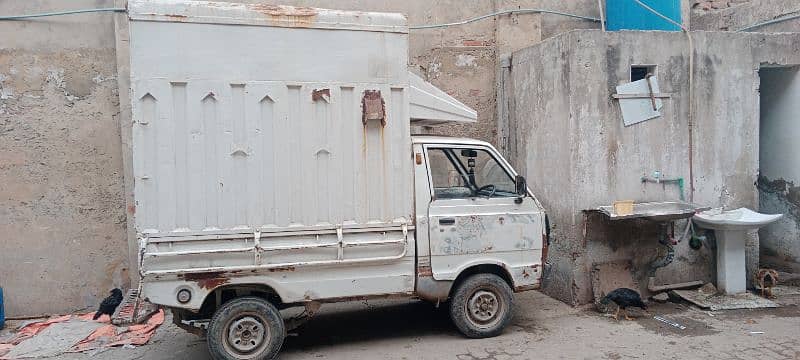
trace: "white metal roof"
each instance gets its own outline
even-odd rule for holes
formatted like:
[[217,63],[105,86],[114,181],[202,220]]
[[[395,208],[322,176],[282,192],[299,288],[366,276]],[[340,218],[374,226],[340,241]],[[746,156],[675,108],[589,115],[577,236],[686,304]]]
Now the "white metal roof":
[[203,23],[284,27],[316,28],[408,33],[408,27],[405,15],[398,13],[387,13],[331,10],[307,7],[298,7],[281,5],[232,3],[208,1],[166,0],[129,0],[128,5],[128,12],[130,19],[137,20],[194,23]]
[[445,92],[424,80],[412,72],[409,72],[410,104],[410,117],[412,125],[427,126],[456,122],[463,123],[473,123],[477,121],[477,112],[473,109],[465,105]]
[[432,135],[412,135],[412,142],[415,144],[441,144],[454,145],[452,144],[461,145],[471,145],[486,146],[492,148],[494,147],[490,143],[476,139],[459,137],[442,136]]

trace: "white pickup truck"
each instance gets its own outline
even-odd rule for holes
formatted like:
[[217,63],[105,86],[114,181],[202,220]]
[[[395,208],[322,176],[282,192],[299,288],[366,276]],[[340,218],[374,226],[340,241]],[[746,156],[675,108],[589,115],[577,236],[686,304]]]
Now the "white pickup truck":
[[[392,297],[424,300],[447,304],[454,324],[467,337],[497,336],[512,318],[513,293],[539,287],[547,243],[544,210],[515,171],[489,143],[470,139],[411,135],[411,127],[476,121],[476,112],[408,71],[408,25],[404,15],[214,2],[130,0],[129,4],[131,93],[133,116],[133,165],[136,231],[139,239],[140,293],[149,301],[171,309],[176,323],[188,330],[207,335],[209,351],[215,359],[266,359],[278,355],[287,330],[315,313],[321,303]],[[284,319],[285,308],[305,307],[301,316]]]

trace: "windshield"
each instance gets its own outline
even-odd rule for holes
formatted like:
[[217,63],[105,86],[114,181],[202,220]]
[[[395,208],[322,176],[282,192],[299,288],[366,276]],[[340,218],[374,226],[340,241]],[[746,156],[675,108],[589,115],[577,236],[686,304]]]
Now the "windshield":
[[453,198],[463,198],[480,196],[491,197],[509,197],[516,196],[514,180],[490,153],[484,149],[478,148],[452,148],[438,147],[428,149],[428,154],[430,165],[435,197],[440,199]]

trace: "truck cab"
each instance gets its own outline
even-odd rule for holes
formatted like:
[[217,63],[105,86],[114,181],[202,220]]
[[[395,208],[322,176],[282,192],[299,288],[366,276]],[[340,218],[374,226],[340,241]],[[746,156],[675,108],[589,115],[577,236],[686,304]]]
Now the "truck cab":
[[454,283],[475,272],[490,272],[501,277],[516,291],[537,288],[541,278],[543,250],[546,246],[543,209],[527,188],[525,182],[491,144],[473,139],[435,136],[413,136],[415,213],[417,250],[417,292],[421,297],[433,301],[442,301],[449,297]]
[[206,335],[209,351],[215,359],[267,359],[277,356],[287,331],[312,318],[323,303],[379,298],[420,299],[446,305],[458,329],[469,338],[499,335],[511,319],[514,293],[539,287],[547,243],[544,211],[522,178],[490,143],[471,139],[410,134],[413,127],[476,122],[478,113],[408,70],[408,25],[404,15],[217,2],[129,0],[130,57],[133,177],[138,254],[139,292],[144,299],[172,310],[174,322],[188,331]]

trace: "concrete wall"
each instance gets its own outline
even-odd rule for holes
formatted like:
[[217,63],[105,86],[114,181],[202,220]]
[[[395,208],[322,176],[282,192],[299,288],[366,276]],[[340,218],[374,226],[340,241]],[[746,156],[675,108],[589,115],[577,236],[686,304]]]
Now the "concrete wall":
[[[511,67],[512,95],[511,126],[518,135],[514,157],[524,170],[531,188],[549,211],[554,236],[550,251],[551,269],[545,278],[545,291],[569,303],[586,303],[592,299],[590,270],[598,262],[627,260],[632,262],[634,276],[645,293],[650,262],[660,256],[657,241],[657,225],[650,223],[607,224],[600,215],[586,215],[581,211],[611,204],[615,200],[632,199],[638,202],[676,200],[680,197],[676,186],[641,183],[641,177],[659,169],[665,178],[685,178],[687,199],[691,198],[689,193],[688,138],[688,43],[683,33],[572,31],[514,53]],[[757,203],[755,184],[758,168],[758,69],[761,62],[792,63],[800,58],[800,35],[759,35],[693,32],[695,47],[694,96],[694,202],[708,206],[755,207]],[[618,104],[610,98],[617,84],[629,81],[630,64],[656,64],[661,92],[673,95],[665,101],[662,117],[629,127],[623,126]],[[698,280],[711,281],[714,277],[714,252],[707,246],[692,251],[685,241],[676,246],[675,262],[656,273],[656,284]],[[684,228],[679,226],[674,230],[679,234]]]
[[[57,312],[95,306],[115,286],[129,285],[125,207],[122,198],[122,176],[115,55],[114,28],[109,14],[90,14],[31,21],[0,21],[0,71],[0,229],[2,248],[0,252],[0,285],[4,288],[6,316],[15,316]],[[15,14],[60,9],[65,5],[63,1],[10,1],[0,3],[0,14]],[[68,5],[77,8],[109,6],[111,1],[75,0]]]
[[[708,11],[696,11],[703,9],[703,6],[697,6],[692,13],[691,30],[720,31],[735,31],[756,24],[787,16],[800,15],[800,2],[793,0],[770,0],[726,1],[713,0],[712,3],[726,3],[730,6],[722,7],[718,10]],[[768,25],[751,30],[761,32],[800,32],[800,17],[786,21]]]
[[800,67],[779,68],[767,67],[760,71],[761,116],[759,185],[760,211],[767,213],[784,213],[784,217],[777,223],[760,230],[761,248],[763,256],[762,264],[769,267],[776,267],[785,271],[800,272],[800,205],[800,146],[797,141],[800,137],[800,127],[798,123],[800,106]]
[[[0,286],[4,287],[7,317],[71,311],[96,305],[111,287],[128,287],[135,272],[130,270],[131,229],[127,227],[126,200],[130,201],[130,182],[124,183],[130,119],[127,103],[126,28],[123,16],[101,13],[0,22],[0,34],[14,34],[0,37],[0,231],[4,247],[0,255]],[[522,14],[503,16],[458,27],[413,31],[410,36],[410,64],[430,81],[479,111],[479,120],[477,125],[439,129],[434,132],[468,136],[494,142],[496,137],[495,106],[496,64],[500,55],[537,43],[543,38],[574,28],[599,28],[599,23],[548,15]],[[273,3],[352,10],[406,12],[412,25],[453,22],[505,9],[544,8],[600,17],[596,1],[514,0],[441,1],[341,0],[281,0]],[[0,2],[0,14],[6,15],[86,8],[124,6],[125,0],[35,0]],[[117,59],[122,73],[117,74]]]

